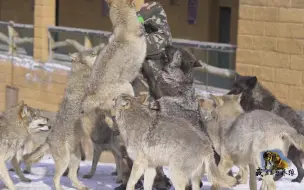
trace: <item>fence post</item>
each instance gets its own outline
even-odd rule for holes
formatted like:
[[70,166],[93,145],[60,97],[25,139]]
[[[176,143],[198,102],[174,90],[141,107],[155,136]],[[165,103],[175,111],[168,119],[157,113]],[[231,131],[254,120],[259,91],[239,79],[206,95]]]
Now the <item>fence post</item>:
[[85,34],[84,37],[84,45],[85,49],[89,49],[92,48],[92,42],[89,35],[87,34]]
[[12,21],[10,21],[8,25],[8,35],[10,44],[9,45],[9,53],[13,55],[15,53],[16,49],[16,47],[15,40],[14,40],[17,35],[18,37],[18,34],[15,29],[14,26],[14,22]]

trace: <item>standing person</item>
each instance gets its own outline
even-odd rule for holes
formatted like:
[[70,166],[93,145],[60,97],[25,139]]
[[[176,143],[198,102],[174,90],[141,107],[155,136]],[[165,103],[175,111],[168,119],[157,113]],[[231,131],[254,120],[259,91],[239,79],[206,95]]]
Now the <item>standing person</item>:
[[[162,70],[164,61],[162,60],[166,59],[165,48],[172,44],[172,38],[169,25],[168,26],[167,18],[166,14],[161,4],[157,2],[149,2],[145,3],[137,13],[138,19],[143,25],[145,29],[145,35],[147,42],[147,52],[146,59],[143,64],[143,68],[142,72],[144,79],[148,84],[149,88],[144,90],[149,92],[151,96],[152,100],[150,107],[155,109],[159,108],[154,103],[156,98],[155,91],[155,80],[148,80],[152,77],[155,79],[160,71]],[[171,185],[169,180],[164,173],[161,166],[157,170],[157,175],[155,179],[155,184],[154,188],[163,190],[170,189]],[[138,95],[137,91],[141,82],[138,77],[132,82],[132,84],[136,95]],[[126,185],[127,184],[123,184],[115,189],[120,190],[125,189]]]

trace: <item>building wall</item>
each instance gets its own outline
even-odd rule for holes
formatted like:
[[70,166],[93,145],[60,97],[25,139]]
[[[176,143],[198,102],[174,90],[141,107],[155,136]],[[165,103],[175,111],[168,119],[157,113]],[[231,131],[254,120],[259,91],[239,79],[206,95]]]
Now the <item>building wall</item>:
[[0,111],[5,111],[5,103],[6,99],[5,94],[7,85],[19,88],[19,94],[18,101],[23,100],[28,104],[34,107],[42,110],[55,112],[58,110],[59,104],[63,96],[64,90],[67,82],[68,72],[64,71],[47,72],[40,70],[31,70],[25,67],[13,65],[13,68],[11,62],[3,60],[0,60]]
[[248,0],[240,0],[237,46],[238,46],[236,62],[236,68],[239,73],[246,75],[256,75],[263,85],[269,89],[283,102],[297,109],[304,108],[304,51],[303,47],[304,41],[304,4],[302,0],[280,0],[274,1],[266,0],[262,1]]
[[[158,0],[163,6],[167,14],[169,23],[173,37],[176,38],[180,38],[204,41],[209,41],[216,42],[218,33],[217,29],[218,21],[218,10],[219,6],[227,6],[232,7],[232,25],[231,34],[232,44],[236,44],[237,19],[238,11],[238,0],[199,0],[199,4],[197,18],[197,24],[189,25],[187,21],[187,5],[188,1],[184,0],[180,0],[178,5],[171,5],[169,0]],[[59,0],[59,26],[65,26],[90,29],[111,31],[111,24],[108,17],[102,15],[102,0],[92,0],[88,1],[80,0]],[[73,4],[73,8],[71,8],[71,4]],[[150,0],[146,0],[147,3]]]
[[34,0],[1,0],[0,3],[0,20],[3,21],[8,21],[12,20],[17,23],[29,24],[33,24],[34,22],[34,18],[33,20],[34,14]]

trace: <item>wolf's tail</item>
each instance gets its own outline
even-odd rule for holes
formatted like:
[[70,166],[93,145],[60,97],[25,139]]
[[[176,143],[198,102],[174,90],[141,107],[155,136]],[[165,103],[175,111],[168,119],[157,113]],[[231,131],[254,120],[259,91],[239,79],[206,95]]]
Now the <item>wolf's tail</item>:
[[228,175],[223,172],[220,172],[220,171],[215,162],[214,156],[212,155],[207,159],[205,161],[205,168],[207,175],[209,181],[211,181],[213,186],[216,186],[224,188],[231,188],[237,184],[237,182],[236,178],[233,177]]
[[49,145],[50,144],[46,143],[44,144],[39,147],[33,152],[29,154],[23,156],[23,159],[26,164],[30,164],[35,163],[42,159],[42,156],[43,158],[45,152],[49,149]]
[[283,137],[287,138],[297,149],[304,151],[304,136],[298,133],[297,132],[296,130],[290,127],[288,130],[284,130],[283,135]]

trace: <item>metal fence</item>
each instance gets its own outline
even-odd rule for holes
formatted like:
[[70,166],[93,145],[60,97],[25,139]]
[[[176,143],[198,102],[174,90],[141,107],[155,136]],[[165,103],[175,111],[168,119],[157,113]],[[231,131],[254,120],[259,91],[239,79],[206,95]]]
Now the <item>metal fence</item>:
[[[49,34],[48,35],[49,42],[48,46],[49,50],[49,58],[48,62],[52,62],[65,65],[70,65],[70,60],[68,54],[77,51],[81,51],[85,49],[98,48],[100,45],[107,44],[110,33],[111,32],[66,27],[50,26],[48,29]],[[225,68],[235,70],[235,58],[236,46],[228,44],[214,43],[180,39],[173,39],[173,45],[185,48],[194,54],[196,58],[209,65],[221,68]],[[17,56],[26,56],[33,57],[33,25],[18,24],[11,22],[0,22],[0,54],[9,54]],[[231,86],[233,79],[208,73],[209,72],[195,71],[194,76],[196,80],[202,83],[204,87],[208,90],[209,86],[227,89]]]

